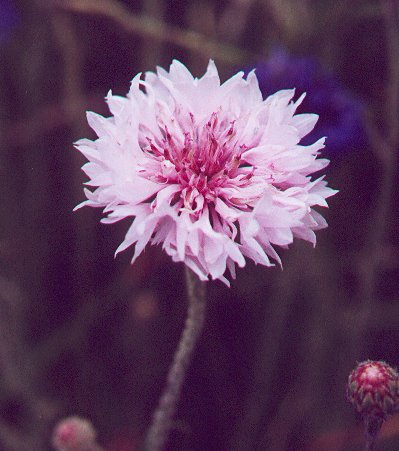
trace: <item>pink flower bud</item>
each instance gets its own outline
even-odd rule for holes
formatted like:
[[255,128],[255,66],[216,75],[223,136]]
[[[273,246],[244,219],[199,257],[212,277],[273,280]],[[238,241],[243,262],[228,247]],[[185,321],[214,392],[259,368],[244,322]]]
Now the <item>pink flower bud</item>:
[[384,362],[380,361],[372,361],[368,360],[359,364],[351,373],[348,380],[347,395],[348,399],[356,409],[364,418],[369,417],[377,417],[383,420],[394,413],[397,408],[399,400],[399,378],[398,374],[394,369]]
[[57,451],[87,451],[96,447],[96,432],[89,421],[76,416],[72,416],[61,420],[56,426],[54,430],[52,443]]

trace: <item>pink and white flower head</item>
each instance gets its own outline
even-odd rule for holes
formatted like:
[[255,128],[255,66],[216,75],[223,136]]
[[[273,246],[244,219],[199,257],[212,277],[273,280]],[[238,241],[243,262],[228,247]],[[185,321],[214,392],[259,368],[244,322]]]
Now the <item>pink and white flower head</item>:
[[133,221],[117,253],[135,244],[133,263],[148,243],[161,245],[175,262],[185,262],[202,280],[219,279],[227,284],[226,269],[235,277],[235,265],[245,266],[245,256],[264,266],[273,266],[271,259],[281,263],[274,246],[288,247],[296,236],[316,244],[314,231],[326,227],[326,221],[312,206],[328,206],[325,199],[335,193],[321,177],[311,181],[311,174],[325,167],[329,160],[317,158],[319,152],[324,146],[324,137],[309,146],[300,145],[300,140],[313,129],[318,118],[315,114],[294,114],[303,97],[292,103],[294,90],[283,90],[263,100],[255,73],[251,72],[245,80],[241,71],[221,85],[215,64],[211,60],[203,78],[195,78],[183,64],[174,60],[168,72],[159,67],[156,73],[146,72],[142,81],[140,73],[132,81],[127,98],[108,94],[106,98],[112,117],[106,118],[91,112],[87,113],[88,122],[98,136],[97,140],[80,139],[75,145],[89,161],[82,167],[94,191],[85,190],[87,200],[80,204],[103,208],[108,216],[101,221],[110,223],[132,216]]

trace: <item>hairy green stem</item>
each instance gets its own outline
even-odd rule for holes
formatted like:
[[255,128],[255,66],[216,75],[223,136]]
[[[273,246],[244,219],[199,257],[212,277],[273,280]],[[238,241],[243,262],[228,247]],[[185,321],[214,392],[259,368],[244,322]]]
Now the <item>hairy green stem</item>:
[[161,451],[165,446],[171,428],[173,423],[173,419],[177,406],[187,370],[191,361],[196,345],[202,331],[205,318],[206,308],[206,296],[205,283],[201,282],[198,278],[191,270],[186,267],[186,282],[188,297],[188,313],[184,329],[182,334],[168,374],[166,387],[161,397],[157,408],[154,413],[152,422],[147,435],[144,449],[147,451]]

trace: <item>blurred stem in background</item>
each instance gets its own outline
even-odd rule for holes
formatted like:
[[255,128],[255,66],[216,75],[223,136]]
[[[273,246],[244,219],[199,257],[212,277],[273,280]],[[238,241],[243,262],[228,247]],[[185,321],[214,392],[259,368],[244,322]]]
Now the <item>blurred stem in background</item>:
[[368,238],[359,262],[359,290],[357,294],[357,300],[350,324],[350,337],[349,341],[351,351],[347,355],[348,361],[345,367],[349,367],[354,360],[368,357],[364,339],[376,306],[376,288],[377,274],[381,259],[381,249],[385,246],[392,216],[392,203],[397,173],[397,150],[399,143],[399,23],[399,4],[394,0],[380,0],[382,16],[385,26],[385,31],[388,67],[387,74],[387,83],[385,93],[385,114],[383,118],[383,130],[378,128],[378,118],[370,111],[368,116],[368,129],[371,143],[381,169],[381,182],[374,209],[374,216],[369,223]]
[[239,64],[251,56],[243,49],[219,42],[208,38],[202,34],[192,30],[185,30],[175,27],[169,25],[164,22],[145,14],[139,16],[132,13],[121,3],[117,1],[105,0],[54,0],[54,5],[67,11],[76,12],[86,14],[104,16],[113,20],[126,31],[140,35],[150,39],[173,44],[179,46],[196,54],[203,55],[207,60],[211,57],[233,64]]

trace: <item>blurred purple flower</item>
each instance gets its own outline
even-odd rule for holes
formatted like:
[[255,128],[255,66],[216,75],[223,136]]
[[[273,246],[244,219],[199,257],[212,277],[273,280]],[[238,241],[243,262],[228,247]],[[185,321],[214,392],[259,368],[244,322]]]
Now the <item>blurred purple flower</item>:
[[10,32],[18,21],[18,15],[16,7],[12,0],[0,0],[0,43],[4,41],[8,37]]
[[303,144],[307,145],[314,141],[316,136],[326,136],[326,151],[332,153],[343,153],[353,149],[357,149],[366,144],[366,136],[363,123],[363,117],[364,105],[351,92],[344,88],[332,74],[323,69],[318,61],[310,57],[297,57],[289,54],[285,49],[278,47],[273,50],[267,60],[256,65],[256,73],[263,96],[265,97],[281,89],[296,88],[296,96],[307,93],[305,99],[297,112],[313,112],[319,114],[319,120],[313,132],[308,135],[302,140]]

